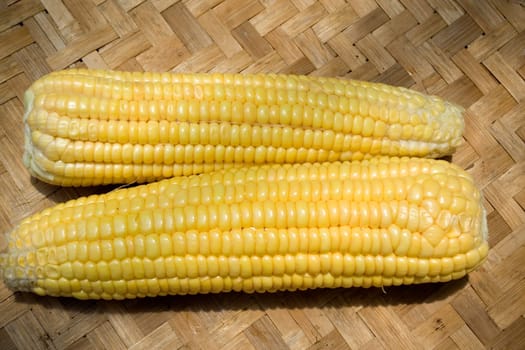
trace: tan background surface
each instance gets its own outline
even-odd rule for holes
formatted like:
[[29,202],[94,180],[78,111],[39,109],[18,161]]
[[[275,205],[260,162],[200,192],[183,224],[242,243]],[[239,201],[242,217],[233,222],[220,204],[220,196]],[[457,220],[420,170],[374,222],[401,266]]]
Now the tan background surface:
[[[381,349],[447,349],[524,348],[525,335],[525,3],[515,0],[324,0],[319,2],[308,0],[84,0],[0,0],[0,233],[8,232],[21,218],[53,204],[101,189],[61,189],[31,180],[23,166],[22,94],[32,81],[50,71],[70,66],[127,70],[253,72],[284,72],[334,76],[379,81],[412,88],[455,101],[466,108],[465,142],[451,160],[468,169],[484,192],[490,231],[491,252],[487,263],[467,278],[446,284],[381,289],[344,289],[258,295],[230,294],[159,298],[121,302],[81,302],[71,299],[41,298],[28,294],[13,294],[0,283],[0,348],[141,349],[169,348],[208,349]],[[0,245],[6,245],[1,234]]]

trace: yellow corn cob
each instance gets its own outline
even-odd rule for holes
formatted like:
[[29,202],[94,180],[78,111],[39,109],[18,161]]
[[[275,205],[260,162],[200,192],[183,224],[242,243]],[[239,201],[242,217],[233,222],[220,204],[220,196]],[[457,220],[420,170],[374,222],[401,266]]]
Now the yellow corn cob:
[[62,185],[91,185],[115,183],[148,182],[174,176],[195,174],[245,164],[290,163],[359,160],[378,155],[395,156],[439,157],[453,152],[462,140],[463,120],[461,108],[438,98],[403,88],[374,83],[328,78],[285,75],[275,75],[139,73],[72,69],[52,73],[36,81],[27,91],[25,101],[26,142],[24,160],[33,175],[47,182]]
[[461,277],[481,264],[488,252],[486,220],[479,193],[469,175],[457,166],[441,160],[381,157],[363,161],[245,167],[170,179],[69,201],[25,219],[8,237],[9,252],[0,256],[1,270],[7,285],[16,290],[31,291],[40,295],[71,296],[82,299],[119,299],[174,294],[215,293],[225,291],[253,292],[361,286],[368,287],[447,281]]

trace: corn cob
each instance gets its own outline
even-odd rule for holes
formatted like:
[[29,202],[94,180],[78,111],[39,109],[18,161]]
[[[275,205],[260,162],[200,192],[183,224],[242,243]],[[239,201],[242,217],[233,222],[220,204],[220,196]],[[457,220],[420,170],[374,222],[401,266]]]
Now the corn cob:
[[485,259],[488,250],[486,219],[479,192],[468,174],[458,167],[445,161],[420,158],[392,158],[382,157],[363,161],[243,167],[184,177],[176,177],[153,183],[80,198],[49,208],[26,219],[8,235],[8,253],[0,256],[0,270],[7,285],[16,290],[31,291],[40,295],[71,296],[81,299],[120,299],[162,295],[208,293],[232,291],[256,292],[361,286],[372,287],[445,281],[460,278],[477,267]]
[[291,163],[360,160],[380,155],[391,156],[439,157],[453,152],[462,140],[463,121],[461,108],[438,98],[403,88],[374,83],[328,78],[270,74],[266,75],[139,73],[77,69],[51,73],[36,81],[26,92],[25,130],[26,138],[24,162],[34,176],[52,184],[83,186],[113,183],[149,182],[174,176],[194,174],[242,165],[276,163]]

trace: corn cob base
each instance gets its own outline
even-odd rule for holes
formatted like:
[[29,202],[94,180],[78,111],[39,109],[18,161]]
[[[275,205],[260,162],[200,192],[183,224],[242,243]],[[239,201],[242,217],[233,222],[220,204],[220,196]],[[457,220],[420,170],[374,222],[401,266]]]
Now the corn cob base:
[[0,272],[7,285],[14,290],[31,291],[41,295],[70,296],[82,299],[120,299],[173,294],[215,293],[228,291],[265,292],[319,288],[384,286],[448,281],[463,277],[482,263],[488,252],[486,220],[480,194],[469,175],[455,165],[443,161],[402,158],[381,158],[360,162],[344,162],[275,166],[245,167],[235,170],[226,170],[189,177],[178,177],[154,183],[73,200],[45,210],[23,221],[8,237],[9,251],[0,256]]
[[287,75],[137,73],[78,69],[49,73],[35,82],[25,93],[25,115],[26,139],[24,161],[33,176],[50,183],[65,186],[87,186],[112,183],[149,182],[175,176],[194,174],[242,165],[360,160],[378,156],[410,156],[435,158],[452,153],[462,141],[463,121],[462,108],[438,98],[403,88],[376,83],[330,78]]

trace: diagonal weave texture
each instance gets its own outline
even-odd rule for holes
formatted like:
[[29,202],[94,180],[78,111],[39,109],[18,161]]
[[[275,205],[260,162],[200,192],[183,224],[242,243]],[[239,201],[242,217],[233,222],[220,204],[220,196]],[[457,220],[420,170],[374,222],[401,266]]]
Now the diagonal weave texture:
[[0,0],[0,224],[0,249],[6,245],[3,235],[24,217],[61,201],[110,188],[61,189],[32,180],[23,166],[22,95],[31,82],[47,72],[71,66],[128,70],[172,71],[281,72],[343,77],[384,82],[436,94],[466,107],[465,142],[451,160],[469,170],[484,193],[488,217],[491,250],[488,261],[468,278],[445,284],[380,289],[344,289],[257,295],[231,294],[172,297],[120,302],[84,302],[12,293],[0,282],[0,349],[136,349],[177,348],[200,349],[399,349],[519,349],[525,344],[525,84],[525,2],[518,0],[324,0],[319,2],[308,0]]

